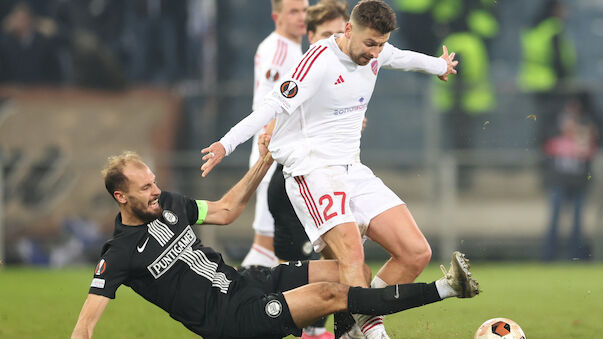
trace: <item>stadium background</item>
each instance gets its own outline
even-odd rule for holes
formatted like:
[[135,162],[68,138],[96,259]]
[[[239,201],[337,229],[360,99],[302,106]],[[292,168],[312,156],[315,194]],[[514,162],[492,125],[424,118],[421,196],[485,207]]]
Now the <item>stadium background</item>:
[[[5,264],[27,264],[58,267],[96,260],[101,243],[110,235],[116,207],[104,190],[99,171],[107,156],[128,149],[140,152],[157,170],[160,187],[198,198],[217,199],[246,171],[249,142],[241,147],[205,180],[200,177],[200,149],[216,140],[248,112],[252,102],[253,58],[256,46],[273,28],[269,1],[250,0],[132,1],[33,1],[28,1],[35,18],[33,25],[48,39],[45,52],[56,56],[56,78],[43,77],[48,69],[42,68],[38,78],[8,78],[7,63],[0,64],[0,139],[2,256]],[[491,9],[499,24],[499,33],[488,43],[491,78],[498,105],[490,112],[479,115],[467,129],[473,147],[469,151],[440,148],[442,131],[447,128],[431,101],[433,81],[424,75],[382,71],[367,113],[368,126],[362,137],[362,159],[409,204],[410,208],[433,247],[436,258],[444,257],[455,247],[470,253],[473,258],[493,260],[538,260],[550,213],[546,191],[542,184],[541,155],[537,132],[540,115],[529,95],[519,90],[516,82],[521,58],[520,35],[546,1],[502,0]],[[595,96],[598,107],[603,107],[600,84],[603,73],[603,3],[593,0],[566,1],[569,10],[565,29],[577,48],[576,72],[563,90],[587,89]],[[597,156],[589,182],[590,192],[584,213],[585,260],[601,260],[603,237],[600,174],[603,170],[602,158]],[[248,209],[231,227],[203,227],[200,232],[205,243],[221,249],[234,261],[241,259],[252,239],[252,209]],[[459,188],[457,168],[471,166],[471,186]],[[571,218],[562,218],[560,244],[563,258]],[[391,42],[403,49],[407,44],[400,29],[392,33]],[[2,1],[0,15],[6,20],[16,1]],[[385,255],[368,242],[366,256],[375,260]],[[4,19],[3,34],[10,34]]]

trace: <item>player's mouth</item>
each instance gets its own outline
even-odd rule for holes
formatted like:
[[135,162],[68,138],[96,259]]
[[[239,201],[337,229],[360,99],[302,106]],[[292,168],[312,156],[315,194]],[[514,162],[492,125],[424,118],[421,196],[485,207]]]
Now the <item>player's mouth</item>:
[[157,207],[158,205],[158,198],[153,200],[152,200],[148,203],[149,207]]

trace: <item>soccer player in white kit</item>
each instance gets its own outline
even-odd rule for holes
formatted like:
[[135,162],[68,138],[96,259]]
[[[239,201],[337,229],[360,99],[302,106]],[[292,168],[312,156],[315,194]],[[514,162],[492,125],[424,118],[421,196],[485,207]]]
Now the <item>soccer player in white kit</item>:
[[[395,29],[395,14],[387,4],[380,0],[362,0],[354,8],[344,34],[320,41],[312,46],[299,62],[279,83],[259,108],[235,126],[218,142],[203,150],[205,163],[202,167],[203,177],[239,144],[249,139],[256,130],[276,117],[276,124],[269,148],[275,160],[284,165],[287,193],[316,251],[321,251],[326,245],[338,260],[341,280],[352,286],[367,286],[362,280],[362,267],[364,260],[361,232],[381,245],[392,256],[379,271],[371,283],[371,287],[381,287],[387,284],[413,282],[431,259],[431,249],[404,202],[375,176],[369,168],[360,163],[360,133],[365,111],[372,94],[379,69],[386,68],[423,72],[436,75],[445,81],[449,74],[456,74],[454,53],[449,54],[445,47],[442,57],[436,58],[413,52],[400,50],[387,43],[391,31]],[[355,315],[355,319],[367,338],[389,338],[384,330],[381,318]]]
[[[301,41],[306,32],[305,18],[308,5],[308,0],[271,0],[272,10],[272,17],[275,23],[275,30],[259,44],[255,55],[254,66],[254,93],[252,110],[258,110],[264,98],[272,89],[276,82],[280,80],[302,55]],[[267,192],[270,179],[277,163],[274,163],[268,173],[258,187],[256,194],[255,214],[253,224],[254,234],[254,242],[240,266],[247,267],[254,265],[272,267],[279,264],[279,259],[275,256],[273,243],[274,231],[274,220],[268,208],[267,197]],[[257,138],[264,130],[263,126],[255,132],[249,163],[250,168],[257,162],[259,155],[257,143]]]

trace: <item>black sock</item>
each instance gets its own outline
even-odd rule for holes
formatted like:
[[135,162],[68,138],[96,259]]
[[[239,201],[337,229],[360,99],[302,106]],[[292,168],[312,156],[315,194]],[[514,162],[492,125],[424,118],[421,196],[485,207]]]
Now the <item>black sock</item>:
[[379,315],[389,314],[416,307],[442,300],[439,295],[434,282],[429,284],[423,283],[418,283],[394,285],[388,286],[384,288],[370,288],[350,287],[348,295],[348,311],[354,314]]
[[344,311],[346,312],[338,312],[334,313],[334,330],[335,338],[339,338],[351,329],[355,323],[355,321],[350,312]]

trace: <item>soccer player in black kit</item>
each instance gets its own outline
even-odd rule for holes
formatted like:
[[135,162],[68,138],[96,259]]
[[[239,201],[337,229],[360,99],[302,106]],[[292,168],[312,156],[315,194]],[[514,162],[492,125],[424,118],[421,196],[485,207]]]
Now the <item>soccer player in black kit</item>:
[[[438,301],[448,297],[469,298],[479,293],[479,286],[471,276],[467,259],[457,251],[453,255],[450,270],[439,280],[430,284],[418,283],[390,286],[379,289],[366,289],[339,284],[337,261],[301,261],[282,264],[274,268],[251,268],[240,272],[225,263],[220,254],[202,244],[190,227],[195,224],[229,224],[241,214],[255,189],[273,161],[263,144],[260,159],[236,185],[218,201],[193,200],[178,194],[162,191],[156,185],[155,176],[138,155],[129,151],[110,158],[103,172],[106,188],[119,205],[113,237],[103,247],[100,261],[96,267],[90,289],[72,334],[72,338],[90,338],[99,319],[120,285],[127,285],[148,301],[158,306],[193,332],[207,339],[228,338],[281,338],[291,334],[299,335],[302,329],[324,315],[340,311],[347,311],[363,314],[388,314]],[[367,282],[370,278],[370,271],[365,267]],[[260,142],[268,143],[260,137]]]

